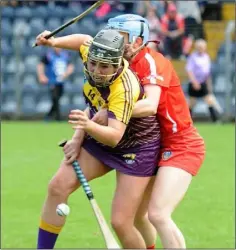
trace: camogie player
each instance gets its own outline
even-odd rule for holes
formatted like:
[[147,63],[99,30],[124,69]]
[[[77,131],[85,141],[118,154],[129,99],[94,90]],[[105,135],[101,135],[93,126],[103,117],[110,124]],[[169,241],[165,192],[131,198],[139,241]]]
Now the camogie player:
[[[65,218],[58,216],[55,212],[57,205],[61,203],[67,203],[68,198],[80,185],[71,163],[77,159],[85,176],[88,181],[104,175],[114,169],[116,170],[116,188],[112,204],[111,223],[124,248],[146,248],[145,240],[135,226],[136,215],[140,204],[151,179],[156,173],[156,167],[158,159],[160,144],[160,136],[159,125],[155,115],[138,118],[131,118],[135,103],[145,97],[143,90],[136,76],[129,68],[128,62],[123,58],[124,46],[124,37],[114,30],[101,30],[93,40],[90,36],[81,34],[58,38],[52,38],[48,40],[44,38],[49,32],[45,31],[37,37],[36,44],[62,48],[62,44],[66,44],[67,48],[75,48],[79,52],[84,64],[85,79],[83,93],[88,107],[85,111],[73,110],[69,116],[69,121],[76,130],[73,137],[64,147],[65,158],[57,172],[49,184],[47,197],[44,204],[39,228],[37,248],[50,249],[54,247],[58,236],[65,222]],[[108,116],[108,124],[105,126],[95,123],[92,119],[100,109],[106,109]],[[146,225],[153,226],[146,218]]]
[[109,19],[107,28],[117,30],[124,36],[126,46],[124,56],[129,62],[131,69],[135,72],[144,88],[147,98],[136,103],[135,107],[132,114],[133,117],[143,117],[156,114],[160,123],[161,135],[161,156],[158,165],[158,171],[153,188],[149,204],[148,213],[149,218],[159,234],[163,247],[168,249],[173,248],[186,248],[185,241],[183,235],[173,220],[171,216],[174,210],[186,193],[193,177],[197,174],[203,162],[205,154],[204,142],[193,124],[185,97],[181,87],[180,81],[170,61],[161,54],[147,47],[149,35],[149,29],[147,20],[139,15],[126,14]]

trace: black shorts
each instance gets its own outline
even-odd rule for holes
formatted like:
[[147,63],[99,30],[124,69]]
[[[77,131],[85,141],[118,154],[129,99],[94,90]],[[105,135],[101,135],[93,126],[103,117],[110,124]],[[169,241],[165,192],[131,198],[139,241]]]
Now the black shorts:
[[206,82],[200,84],[201,88],[199,90],[195,90],[193,87],[193,85],[190,81],[188,90],[188,94],[190,97],[194,97],[198,98],[207,96],[209,93]]

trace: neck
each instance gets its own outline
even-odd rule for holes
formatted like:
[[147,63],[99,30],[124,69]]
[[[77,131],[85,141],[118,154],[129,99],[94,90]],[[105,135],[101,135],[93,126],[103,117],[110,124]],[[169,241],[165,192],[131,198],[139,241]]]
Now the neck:
[[128,61],[131,62],[132,62],[139,53],[145,46],[146,45],[143,45],[140,47],[135,51],[134,52],[132,55],[130,60]]

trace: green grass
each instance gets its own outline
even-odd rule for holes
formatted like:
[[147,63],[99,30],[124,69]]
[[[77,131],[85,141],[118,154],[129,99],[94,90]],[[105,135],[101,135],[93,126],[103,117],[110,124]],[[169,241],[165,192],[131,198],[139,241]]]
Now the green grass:
[[[2,248],[35,248],[41,208],[46,194],[48,182],[57,169],[63,155],[61,150],[57,146],[57,142],[64,138],[70,138],[74,131],[65,123],[15,122],[3,122],[2,127],[1,161],[2,201],[2,228],[1,232]],[[234,248],[235,235],[234,228],[235,221],[234,214],[234,201],[235,193],[234,178],[235,156],[234,137],[234,125],[225,125],[197,124],[199,131],[205,140],[207,151],[206,158],[198,176],[195,177],[185,198],[174,214],[174,219],[185,235],[188,248]],[[91,208],[83,192],[80,190],[71,196],[69,202],[71,213],[57,243],[56,248],[105,248],[104,244]],[[98,202],[108,221],[109,219],[111,202],[115,185],[115,177],[113,172],[98,180],[93,181],[91,185]],[[161,247],[159,240],[156,247]]]

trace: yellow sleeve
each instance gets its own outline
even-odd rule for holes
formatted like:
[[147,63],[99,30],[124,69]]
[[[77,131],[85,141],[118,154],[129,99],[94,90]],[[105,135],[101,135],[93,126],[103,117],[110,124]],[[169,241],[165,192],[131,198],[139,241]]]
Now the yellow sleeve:
[[89,48],[89,44],[84,44],[80,46],[80,51],[79,49],[80,56],[83,62],[83,63],[87,61],[87,59]]
[[128,79],[123,79],[125,78],[121,79],[119,83],[118,82],[110,87],[111,92],[110,93],[108,100],[108,117],[116,119],[122,122],[127,125],[128,124],[132,114],[133,109],[135,104],[138,99],[140,91],[139,86],[135,79],[134,84]]

